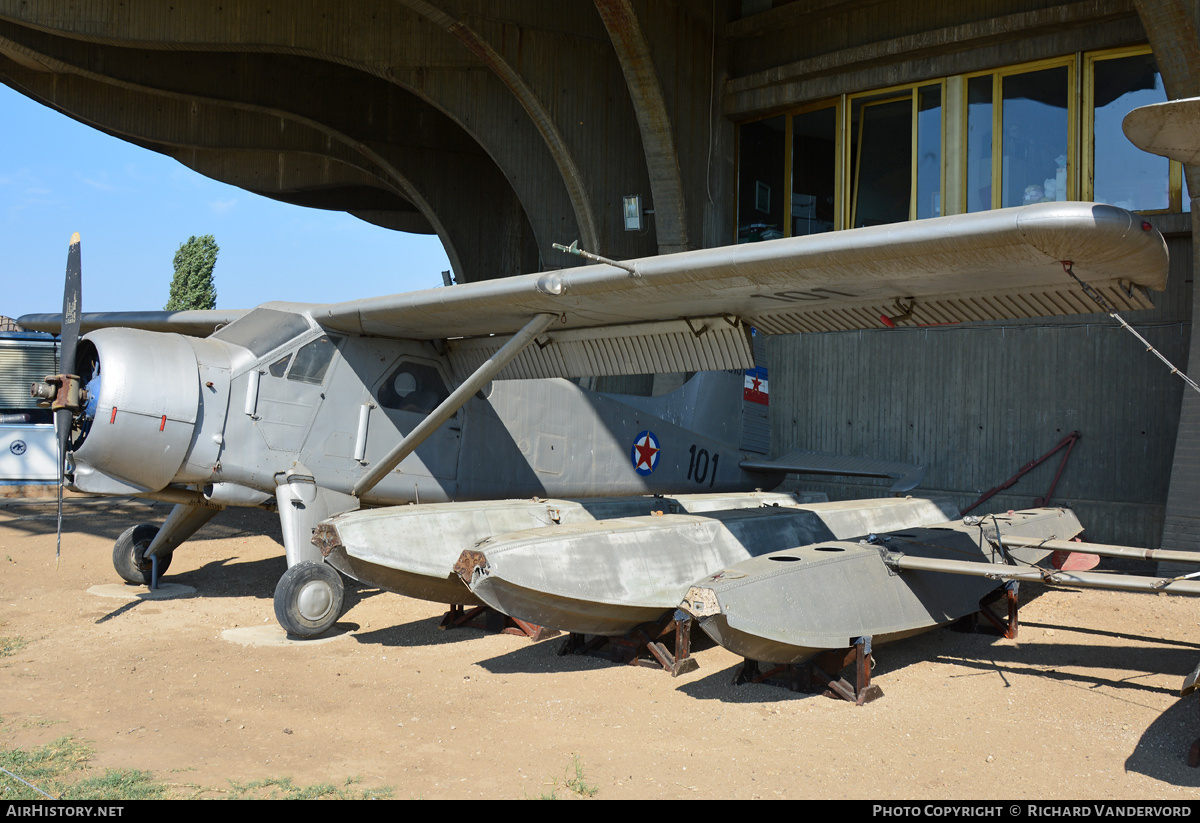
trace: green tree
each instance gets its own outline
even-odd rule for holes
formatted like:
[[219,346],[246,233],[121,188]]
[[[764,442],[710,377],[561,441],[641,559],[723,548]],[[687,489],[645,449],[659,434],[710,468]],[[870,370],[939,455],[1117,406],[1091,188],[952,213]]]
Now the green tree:
[[216,293],[212,277],[219,250],[212,234],[199,237],[192,236],[180,246],[174,257],[174,274],[170,289],[170,296],[164,310],[173,311],[216,308]]

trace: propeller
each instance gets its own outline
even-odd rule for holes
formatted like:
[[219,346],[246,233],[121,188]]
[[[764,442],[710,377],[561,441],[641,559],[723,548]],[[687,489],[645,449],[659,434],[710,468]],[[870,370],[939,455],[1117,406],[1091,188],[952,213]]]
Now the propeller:
[[[60,369],[66,382],[73,379],[78,392],[78,377],[67,373],[75,369],[75,359],[81,320],[81,237],[76,231],[71,237],[66,267],[62,316],[60,356]],[[65,461],[72,425],[73,413],[78,410],[78,400],[75,409],[68,407],[56,408],[54,414],[56,435],[58,447],[58,471],[56,565],[59,559],[61,547],[62,513],[65,478]]]
[[86,391],[81,390],[78,376],[67,372],[74,369],[81,319],[81,237],[76,231],[71,238],[66,268],[61,328],[59,367],[62,373],[46,377],[44,382],[34,383],[31,388],[32,397],[39,399],[39,405],[53,409],[58,453],[58,474],[56,567],[61,553],[62,514],[65,479],[65,460],[74,418],[87,398]]

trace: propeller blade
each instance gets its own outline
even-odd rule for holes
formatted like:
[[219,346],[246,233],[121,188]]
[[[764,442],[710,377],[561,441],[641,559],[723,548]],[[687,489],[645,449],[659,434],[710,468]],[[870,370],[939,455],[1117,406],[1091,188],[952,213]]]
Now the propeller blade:
[[[75,372],[75,358],[80,329],[82,296],[81,291],[81,237],[76,231],[71,238],[66,267],[62,317],[59,370],[63,374],[70,374]],[[56,566],[60,555],[61,545],[63,496],[65,481],[65,458],[70,436],[73,415],[69,409],[55,410],[55,425],[58,450],[58,516],[56,550]]]
[[[59,371],[64,374],[75,373],[75,358],[79,335],[81,316],[81,245],[80,236],[78,232],[72,234],[67,261],[63,303]],[[55,412],[56,433],[59,445],[60,457],[65,455],[71,427],[72,414],[69,410],[61,409]],[[60,459],[60,484],[62,479],[62,463]]]

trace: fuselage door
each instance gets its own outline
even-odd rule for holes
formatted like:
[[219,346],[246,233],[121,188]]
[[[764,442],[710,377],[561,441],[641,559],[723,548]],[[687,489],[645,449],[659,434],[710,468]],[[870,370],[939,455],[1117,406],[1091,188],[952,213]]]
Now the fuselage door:
[[297,351],[280,354],[261,369],[257,406],[258,427],[270,449],[277,451],[299,452],[323,398],[323,386],[332,366],[337,351],[338,339],[324,334],[304,344]]
[[[371,413],[367,439],[366,456],[369,464],[381,458],[444,400],[449,396],[448,381],[436,361],[405,355],[384,372],[384,377],[371,389],[376,408]],[[406,474],[452,480],[456,477],[461,428],[461,411],[447,421],[401,464],[400,471]]]

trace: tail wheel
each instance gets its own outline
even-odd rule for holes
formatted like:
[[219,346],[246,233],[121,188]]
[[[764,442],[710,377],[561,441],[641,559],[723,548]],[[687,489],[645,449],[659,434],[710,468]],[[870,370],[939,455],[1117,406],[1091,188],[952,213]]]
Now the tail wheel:
[[[128,583],[139,585],[149,585],[151,581],[152,565],[150,558],[146,557],[145,553],[159,531],[158,527],[151,524],[139,524],[128,529],[119,536],[114,545],[113,554],[113,565],[119,576]],[[158,571],[160,578],[169,567],[172,555],[159,556]]]
[[279,623],[288,634],[305,638],[318,636],[328,630],[340,618],[343,600],[344,585],[341,577],[336,570],[324,563],[305,561],[290,567],[281,578],[275,590],[274,603],[275,614]]

